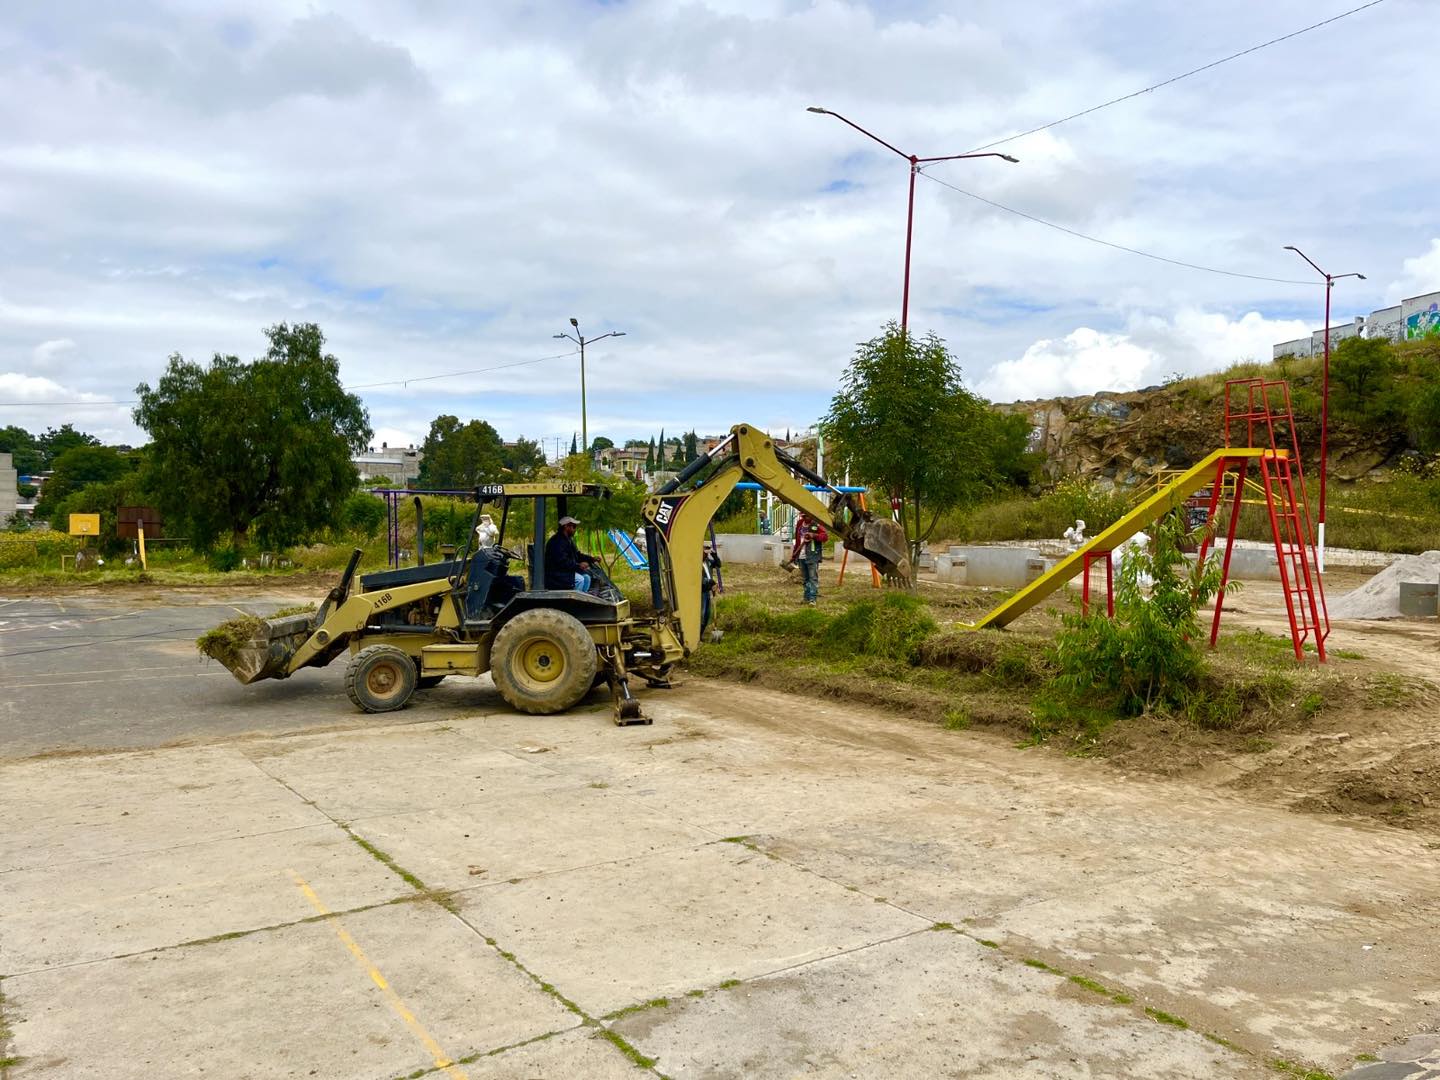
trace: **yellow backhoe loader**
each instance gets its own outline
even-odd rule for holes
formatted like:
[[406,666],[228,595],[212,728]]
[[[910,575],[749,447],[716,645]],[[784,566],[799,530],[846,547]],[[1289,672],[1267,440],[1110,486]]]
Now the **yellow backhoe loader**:
[[[449,676],[490,674],[502,697],[516,709],[533,714],[558,713],[572,707],[602,682],[610,686],[617,724],[648,723],[628,686],[632,673],[653,686],[667,686],[671,667],[699,646],[701,635],[701,565],[704,535],[716,511],[739,481],[748,477],[823,524],[850,549],[872,560],[889,580],[908,584],[910,569],[903,532],[892,520],[874,517],[749,425],[737,425],[716,448],[696,459],[646,501],[643,511],[653,611],[632,616],[629,602],[606,581],[587,592],[545,589],[544,554],[550,502],[565,517],[571,499],[609,497],[602,485],[556,482],[487,485],[475,489],[476,509],[467,544],[457,557],[427,565],[363,574],[354,588],[360,550],[355,551],[339,582],[315,612],[262,622],[252,636],[215,655],[243,683],[286,677],[303,668],[326,665],[347,652],[346,692],[364,712],[385,712],[403,707],[417,688],[432,686]],[[530,502],[533,528],[528,560],[504,544],[512,504]],[[479,546],[474,526],[488,503],[501,507],[500,536],[494,545]],[[509,574],[510,563],[528,562],[529,580]],[[827,503],[806,489],[806,481],[831,493]]]

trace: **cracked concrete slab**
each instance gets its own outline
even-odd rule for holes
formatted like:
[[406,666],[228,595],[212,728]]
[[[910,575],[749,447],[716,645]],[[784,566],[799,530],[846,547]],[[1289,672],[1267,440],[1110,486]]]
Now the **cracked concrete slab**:
[[300,920],[316,913],[288,876],[291,868],[305,878],[338,910],[376,904],[414,892],[334,825],[328,823],[262,836],[204,842],[82,864],[63,864],[0,874],[0,970],[11,976],[40,968],[90,961]]
[[901,1076],[998,1078],[1184,1080],[1266,1077],[1274,1074],[1253,1059],[1210,1042],[1199,1033],[1156,1022],[1134,1007],[1118,1006],[1055,975],[1026,967],[953,932],[928,932],[852,952],[696,998],[684,998],[619,1019],[613,1027],[675,1080],[804,1075],[819,1078]]
[[[14,1047],[26,1073],[69,1080],[145,1080],[194,1077],[343,1078],[386,1080],[436,1066],[435,1057],[326,920],[209,944],[7,978],[4,990],[13,1010]],[[573,1027],[577,1018],[451,915],[432,904],[401,904],[340,917],[340,923],[427,1034],[451,1060]]]
[[645,1075],[613,1045],[600,1036],[594,1027],[582,1027],[464,1064],[463,1070],[468,1080],[569,1080],[632,1080]]
[[364,818],[351,824],[356,833],[383,850],[431,887],[462,889],[696,846],[718,840],[718,835],[667,819],[628,799],[584,786],[526,796],[507,796],[416,813]]
[[0,792],[0,871],[130,855],[209,840],[256,835],[324,823],[325,816],[265,776],[238,752],[225,747],[142,752],[79,759],[64,757],[8,765]]
[[673,852],[461,893],[466,918],[515,952],[524,964],[554,981],[561,991],[595,1016],[647,999],[754,976],[926,928],[927,921],[735,844],[717,843],[699,849]]
[[1328,826],[1318,822],[1315,848],[1294,842],[1288,848],[1235,849],[1198,858],[1184,867],[1107,886],[1084,895],[1067,895],[976,921],[976,931],[1010,944],[1021,941],[1084,965],[1086,974],[1123,983],[1235,1040],[1316,1061],[1343,1062],[1366,1030],[1379,1033],[1425,1022],[1440,1012],[1440,907],[1432,873],[1421,864],[1419,839],[1376,835],[1374,851],[1410,839],[1418,860],[1411,868],[1388,861],[1382,871],[1359,851],[1347,852],[1325,843]]
[[380,815],[412,812],[476,801],[497,794],[529,794],[551,787],[571,786],[575,781],[524,755],[482,745],[461,735],[450,723],[329,734],[320,736],[303,735],[246,746],[245,753],[267,774],[283,782],[332,817],[344,821]]

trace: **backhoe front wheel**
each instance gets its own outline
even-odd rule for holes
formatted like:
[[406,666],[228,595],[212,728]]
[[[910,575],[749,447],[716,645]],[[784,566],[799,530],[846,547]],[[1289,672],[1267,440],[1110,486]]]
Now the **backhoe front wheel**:
[[363,711],[371,713],[392,711],[404,707],[416,689],[417,675],[415,663],[407,653],[395,647],[386,645],[374,645],[360,650],[351,660],[346,671],[346,691],[353,703]]
[[531,609],[515,616],[497,633],[491,655],[492,677],[503,698],[516,709],[530,714],[550,714],[564,711],[575,704],[590,691],[597,674],[598,660],[596,646],[583,625],[571,615],[555,609]]

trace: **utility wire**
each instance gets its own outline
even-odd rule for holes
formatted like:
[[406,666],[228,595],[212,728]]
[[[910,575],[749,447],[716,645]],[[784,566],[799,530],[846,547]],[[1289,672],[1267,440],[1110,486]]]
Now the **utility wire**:
[[1219,275],[1282,284],[1313,286],[1314,280],[1286,279],[1231,271],[1170,258],[1095,237],[978,195],[927,173],[922,169],[917,169],[917,173],[924,178],[972,199],[1005,212],[1083,240],[1142,257],[1176,266]]
[[[344,390],[356,390],[423,382],[485,373],[534,364],[576,355],[574,350],[560,354],[468,370],[364,384],[351,384],[343,386]],[[96,401],[53,402],[49,401],[17,402],[0,402],[0,407],[20,407],[43,406],[68,407],[126,405],[138,403],[138,399],[109,399]]]
[[1130,100],[1232,61],[1323,27],[1378,5],[1385,0],[1370,0],[1368,2],[1328,18],[1213,61],[1128,94],[1098,104],[1040,126],[981,145],[966,153],[974,153],[1004,144],[1057,126],[1120,103]]

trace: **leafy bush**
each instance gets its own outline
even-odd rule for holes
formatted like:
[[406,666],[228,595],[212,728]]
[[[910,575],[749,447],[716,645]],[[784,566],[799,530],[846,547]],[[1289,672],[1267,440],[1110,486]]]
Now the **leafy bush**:
[[[1155,709],[1179,707],[1198,686],[1205,671],[1198,618],[1199,608],[1216,595],[1222,571],[1218,560],[1207,560],[1203,567],[1190,565],[1181,548],[1190,537],[1180,516],[1171,514],[1155,527],[1148,550],[1136,551],[1123,561],[1115,586],[1115,616],[1067,614],[1056,646],[1057,673],[1049,684],[1057,699],[1093,704],[1102,702],[1121,715],[1138,715]],[[1147,597],[1141,582],[1147,575],[1154,582]]]
[[377,535],[386,519],[386,506],[382,499],[372,494],[358,491],[349,496],[342,505],[340,515],[342,527],[349,532],[371,540]]

